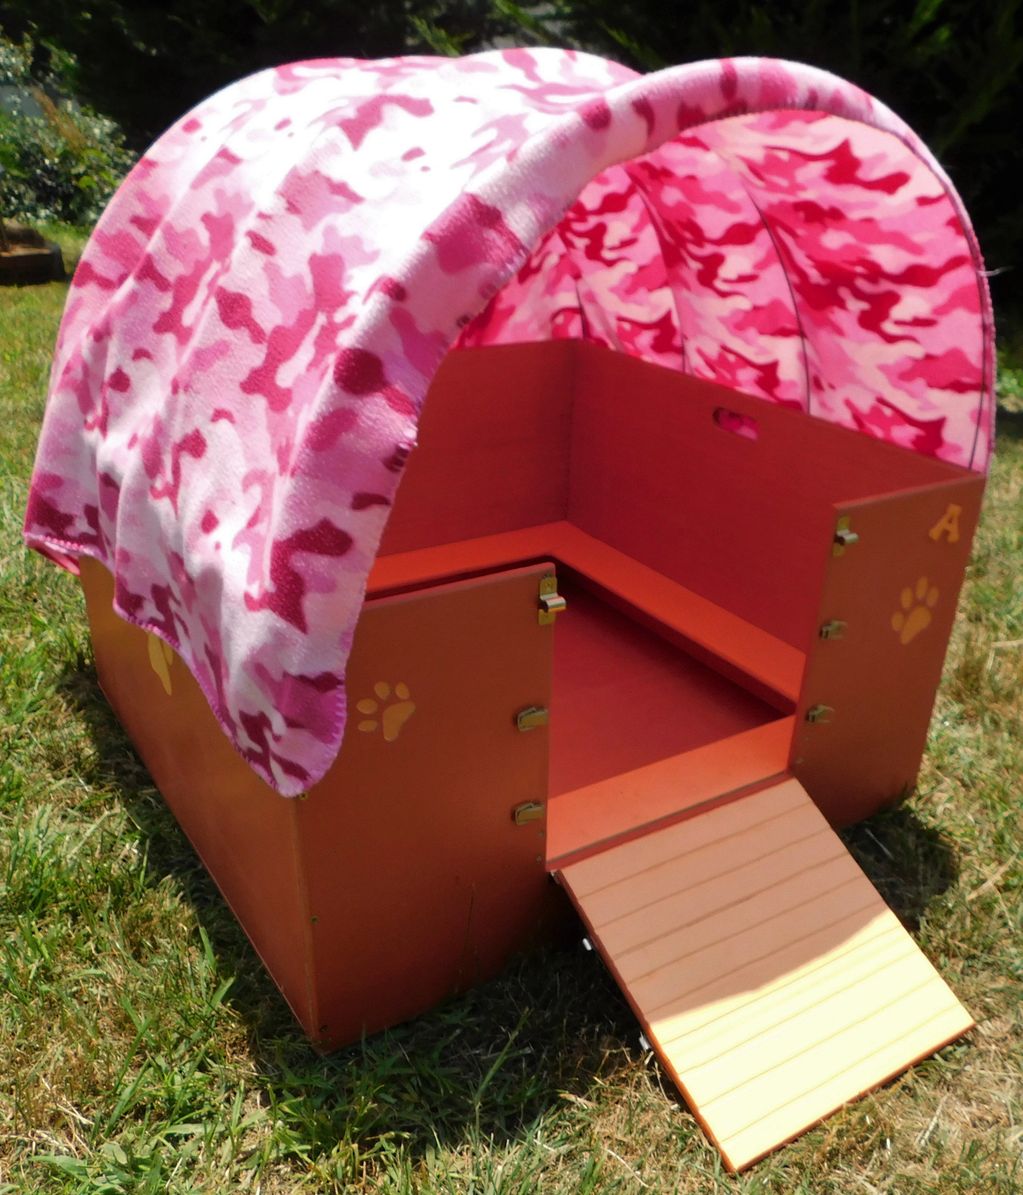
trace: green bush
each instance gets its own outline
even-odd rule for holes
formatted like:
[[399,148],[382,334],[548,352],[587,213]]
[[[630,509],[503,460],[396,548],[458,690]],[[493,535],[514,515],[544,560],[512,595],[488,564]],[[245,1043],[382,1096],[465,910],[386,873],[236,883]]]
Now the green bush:
[[132,163],[133,155],[125,148],[123,137],[115,123],[41,85],[31,74],[32,50],[30,43],[15,44],[0,37],[0,86],[5,88],[5,104],[0,109],[0,215],[36,222],[56,221],[79,225],[94,223]]

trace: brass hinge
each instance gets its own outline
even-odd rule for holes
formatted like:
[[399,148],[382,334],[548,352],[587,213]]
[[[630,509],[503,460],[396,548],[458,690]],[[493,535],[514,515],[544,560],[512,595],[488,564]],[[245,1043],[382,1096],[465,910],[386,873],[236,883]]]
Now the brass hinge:
[[817,704],[808,709],[805,716],[807,722],[813,724],[830,722],[831,716],[834,712],[834,708],[823,704]]
[[844,554],[846,548],[859,542],[859,534],[852,530],[850,525],[851,521],[849,516],[842,516],[838,521],[834,532],[832,552],[834,556],[840,556]]
[[835,640],[843,638],[847,627],[847,623],[840,620],[829,620],[822,624],[819,629],[819,638],[826,640]]
[[513,821],[517,825],[543,819],[545,807],[543,802],[526,802],[515,807],[512,812]]
[[558,614],[563,612],[567,607],[567,602],[557,591],[557,577],[552,573],[541,577],[539,585],[539,604],[538,619],[539,625],[544,626],[553,624]]
[[529,731],[547,725],[549,721],[549,710],[544,707],[526,707],[516,714],[516,728],[521,732]]

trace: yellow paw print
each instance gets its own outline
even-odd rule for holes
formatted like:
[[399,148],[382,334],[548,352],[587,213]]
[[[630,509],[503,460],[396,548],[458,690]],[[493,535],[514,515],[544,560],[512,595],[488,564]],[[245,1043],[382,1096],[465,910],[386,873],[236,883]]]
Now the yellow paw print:
[[174,657],[174,653],[170,646],[160,638],[146,631],[149,661],[152,668],[158,677],[165,692],[169,697],[172,693],[172,686],[170,676],[170,666]]
[[920,577],[914,587],[906,586],[902,591],[900,597],[901,608],[892,615],[891,624],[894,631],[898,634],[901,644],[906,645],[930,625],[932,618],[932,611],[938,600],[939,594],[937,589],[931,585],[926,577]]
[[378,682],[374,687],[375,698],[367,698],[359,701],[356,707],[359,712],[367,717],[358,724],[358,730],[365,733],[373,733],[381,729],[385,741],[390,742],[396,740],[405,724],[415,711],[416,706],[410,699],[409,687],[403,682],[396,683],[393,692],[388,682]]

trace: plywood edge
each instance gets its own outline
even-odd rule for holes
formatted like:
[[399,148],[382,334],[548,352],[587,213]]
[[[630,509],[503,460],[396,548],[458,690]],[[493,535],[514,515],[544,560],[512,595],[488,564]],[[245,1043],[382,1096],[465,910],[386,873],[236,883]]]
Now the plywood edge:
[[562,523],[538,525],[449,544],[378,556],[369,575],[367,597],[377,597],[509,566],[553,555]]
[[552,798],[548,802],[547,840],[548,870],[557,871],[608,847],[703,812],[779,780],[785,771],[794,725],[793,717],[785,717],[681,754]]

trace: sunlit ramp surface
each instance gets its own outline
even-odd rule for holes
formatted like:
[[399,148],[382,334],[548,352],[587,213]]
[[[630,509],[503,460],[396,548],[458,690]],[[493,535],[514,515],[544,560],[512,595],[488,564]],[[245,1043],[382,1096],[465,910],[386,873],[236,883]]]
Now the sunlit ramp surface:
[[628,998],[651,1043],[730,1169],[737,1171],[965,1032],[974,1022],[879,895],[797,781],[789,779],[749,797],[609,849],[563,869],[561,876],[601,953]]

